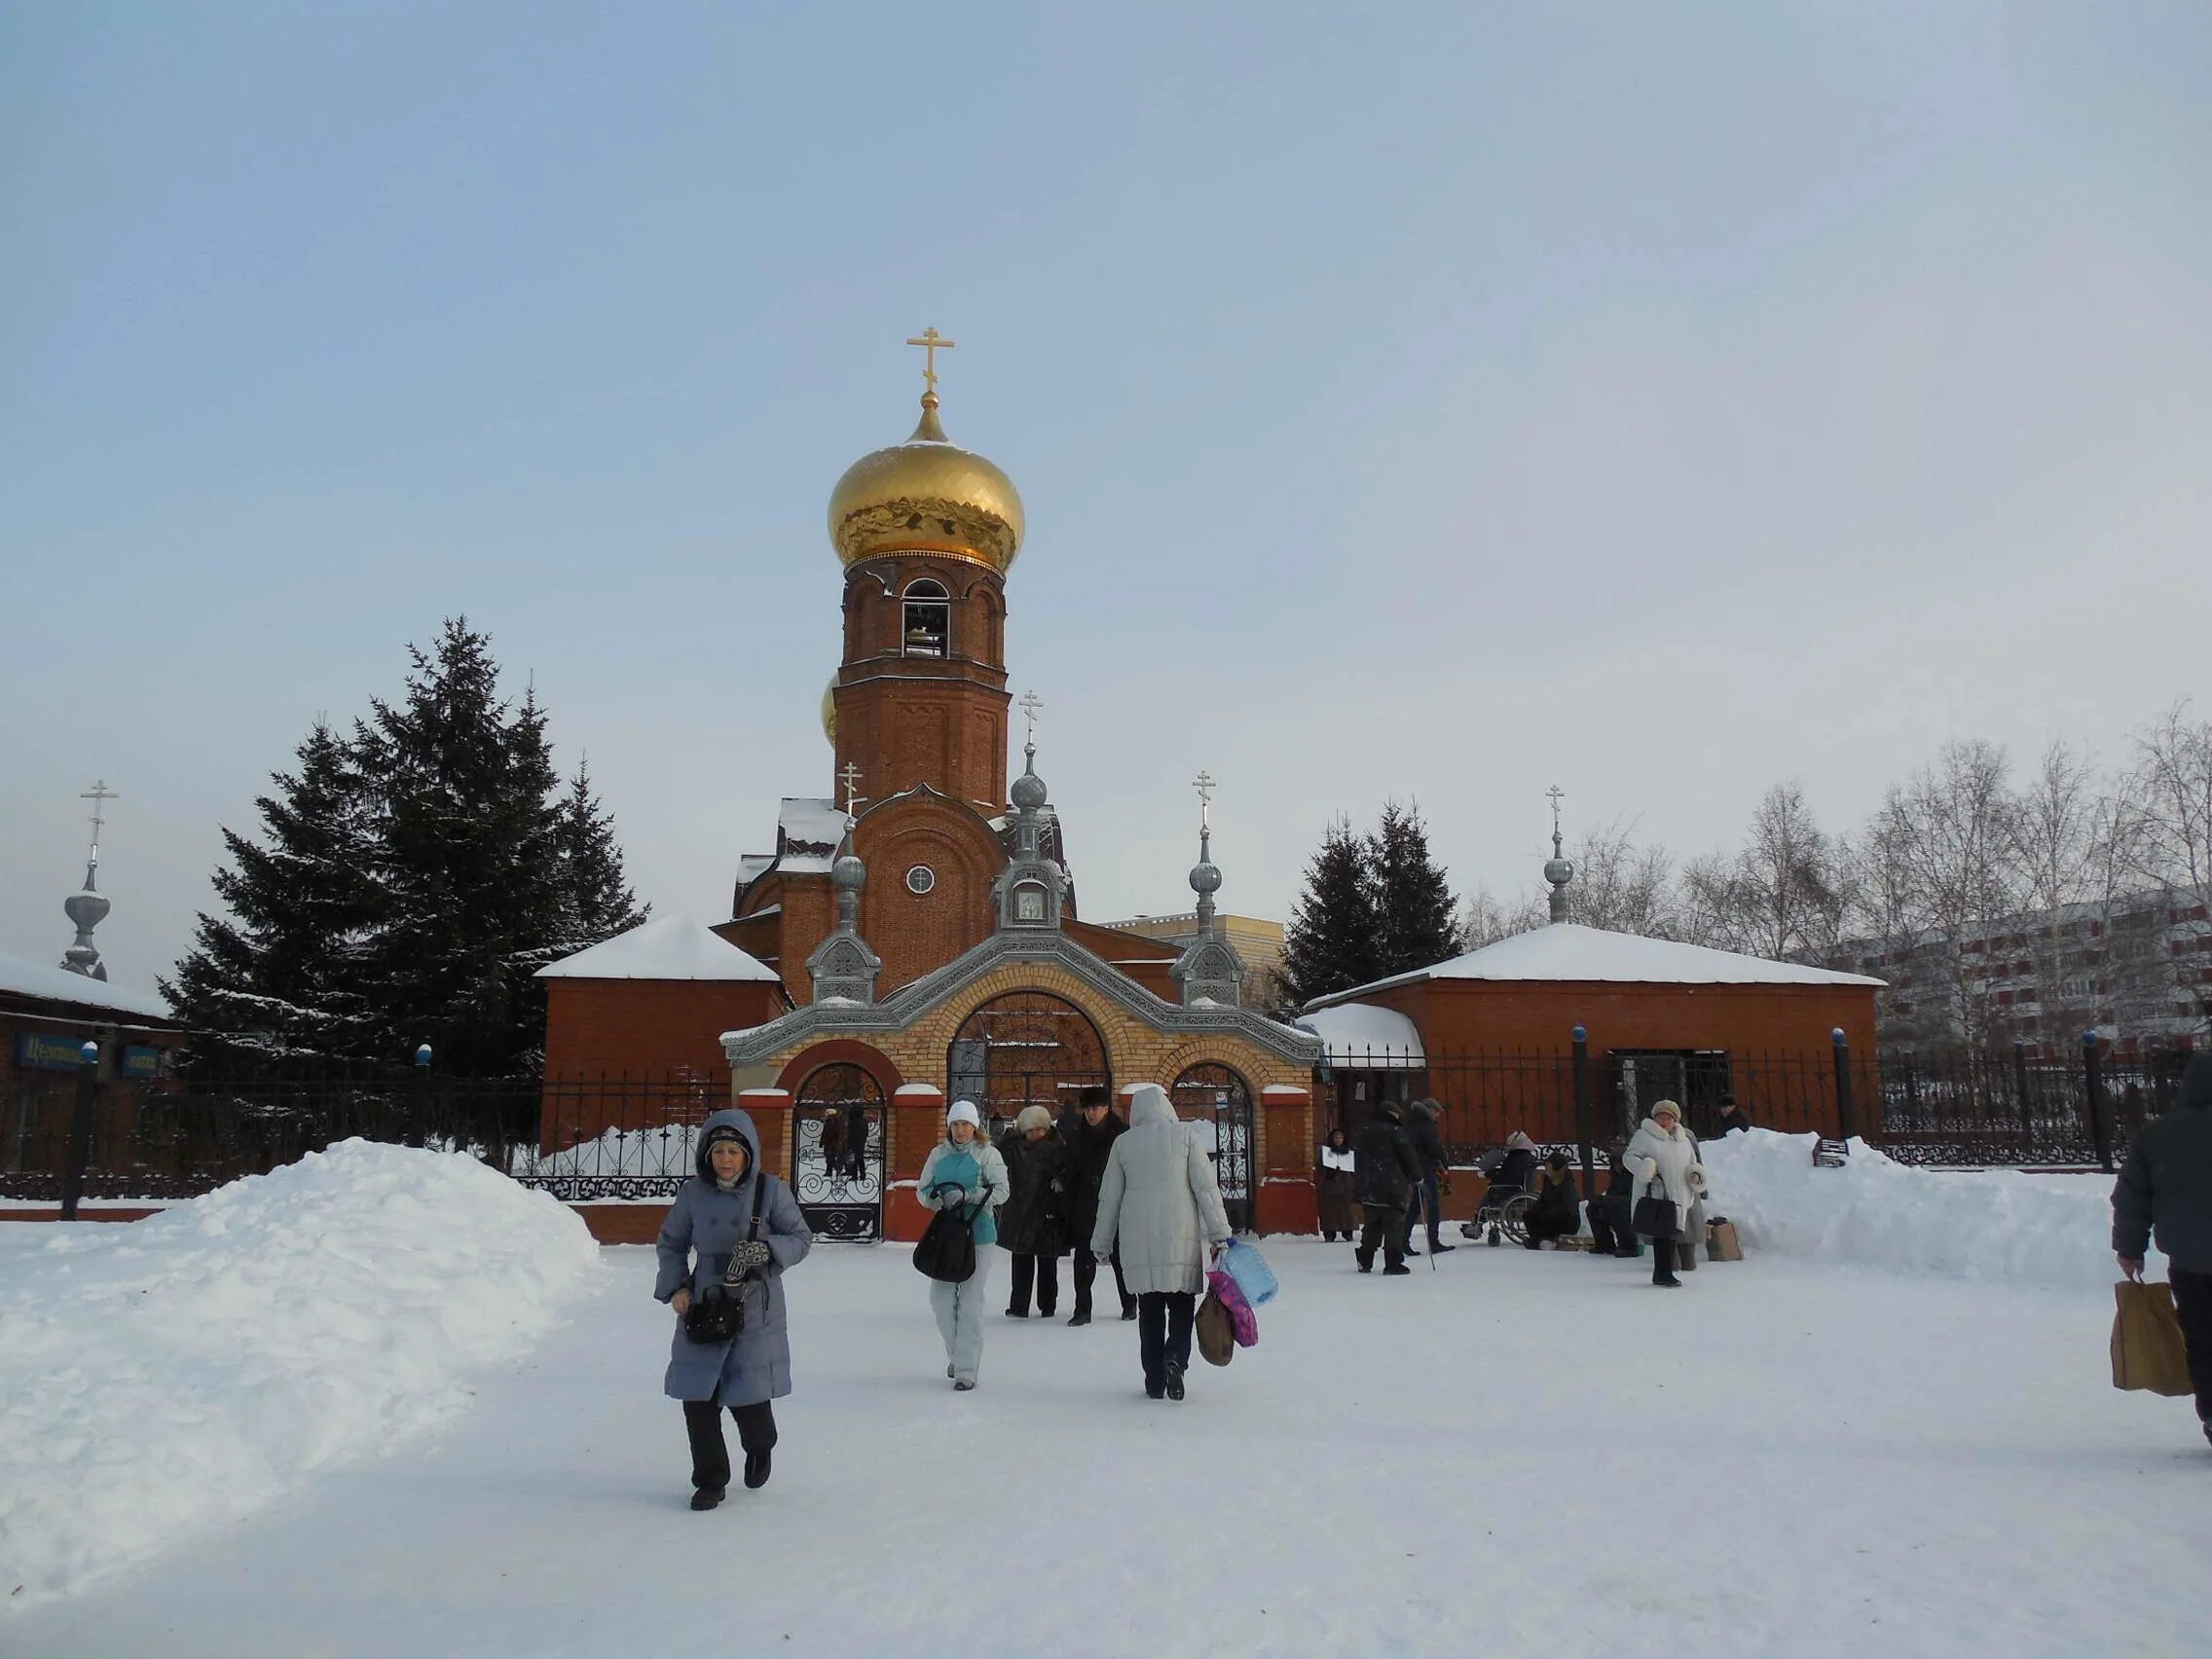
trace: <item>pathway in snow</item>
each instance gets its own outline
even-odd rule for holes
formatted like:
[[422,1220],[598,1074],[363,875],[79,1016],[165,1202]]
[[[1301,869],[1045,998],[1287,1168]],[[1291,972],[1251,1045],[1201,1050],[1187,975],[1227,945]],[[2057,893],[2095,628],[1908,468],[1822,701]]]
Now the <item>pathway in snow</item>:
[[648,1301],[650,1250],[609,1250],[610,1283],[561,1336],[487,1382],[474,1413],[392,1460],[329,1474],[251,1524],[205,1536],[121,1581],[0,1621],[0,1647],[13,1655],[765,1653],[846,1654],[1545,1653],[2173,1655],[2197,1650],[2212,1620],[2212,1460],[2181,1402],[2113,1392],[2106,1368],[2107,1297],[1921,1279],[1769,1258],[1701,1269],[1678,1293],[1647,1289],[1645,1265],[1467,1247],[1404,1280],[1355,1276],[1341,1246],[1273,1240],[1284,1295],[1263,1313],[1263,1345],[1223,1373],[1199,1366],[1181,1407],[1141,1397],[1132,1327],[992,1320],[980,1391],[950,1392],[921,1281],[897,1249],[823,1248],[791,1277],[798,1394],[784,1404],[774,1483],[707,1516],[688,1513],[680,1414],[657,1394],[669,1316]]

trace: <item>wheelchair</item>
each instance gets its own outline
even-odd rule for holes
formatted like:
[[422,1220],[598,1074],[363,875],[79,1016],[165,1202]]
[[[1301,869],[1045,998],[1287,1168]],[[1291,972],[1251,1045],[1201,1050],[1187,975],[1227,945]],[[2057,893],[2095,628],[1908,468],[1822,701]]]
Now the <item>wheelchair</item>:
[[[1529,1235],[1525,1220],[1535,1195],[1521,1186],[1502,1185],[1493,1178],[1471,1221],[1460,1223],[1461,1235],[1469,1239],[1481,1239],[1493,1248],[1508,1241],[1525,1246]],[[1488,1177],[1504,1161],[1503,1150],[1482,1158],[1478,1165]]]

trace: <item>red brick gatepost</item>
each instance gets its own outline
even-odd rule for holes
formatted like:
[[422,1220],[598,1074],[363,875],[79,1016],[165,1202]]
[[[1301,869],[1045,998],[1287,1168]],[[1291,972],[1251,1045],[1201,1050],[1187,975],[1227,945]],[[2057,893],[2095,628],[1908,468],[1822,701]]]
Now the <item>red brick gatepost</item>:
[[891,1105],[883,1211],[885,1239],[918,1240],[931,1218],[915,1197],[915,1188],[924,1161],[944,1132],[945,1095],[935,1084],[907,1083],[897,1088]]
[[1260,1169],[1255,1218],[1256,1230],[1262,1234],[1311,1234],[1318,1229],[1317,1197],[1313,1167],[1316,1156],[1313,1128],[1312,1092],[1309,1087],[1275,1084],[1262,1088],[1260,1106]]
[[790,1182],[793,1178],[792,1161],[792,1090],[779,1088],[748,1088],[737,1090],[733,1105],[750,1116],[758,1134],[763,1167]]

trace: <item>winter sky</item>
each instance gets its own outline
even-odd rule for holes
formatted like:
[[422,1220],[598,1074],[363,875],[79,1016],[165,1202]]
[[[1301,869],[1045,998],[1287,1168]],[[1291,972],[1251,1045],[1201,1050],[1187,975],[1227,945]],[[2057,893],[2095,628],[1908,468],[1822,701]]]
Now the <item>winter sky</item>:
[[949,434],[1006,466],[1028,505],[1029,537],[1009,588],[1012,683],[1046,699],[1040,745],[1088,917],[1184,908],[1200,766],[1215,774],[1225,908],[1281,916],[1326,820],[1417,794],[1458,890],[1532,883],[1556,781],[1572,826],[1641,812],[1643,833],[1688,853],[1729,842],[1769,782],[1795,774],[1829,823],[1851,824],[1947,736],[2083,741],[2106,756],[2178,693],[2211,701],[2212,10],[2199,5],[1522,6],[1010,8],[703,4],[43,4],[0,10],[0,951],[57,959],[84,841],[78,790],[112,783],[101,941],[117,979],[146,985],[185,945],[220,844],[319,713],[347,719],[400,686],[406,646],[464,611],[546,703],[565,762],[587,751],[643,895],[661,909],[725,914],[737,854],[772,846],[777,796],[829,791],[816,704],[838,652],[839,581],[822,512],[843,466],[911,428],[925,324],[961,342],[940,366]]

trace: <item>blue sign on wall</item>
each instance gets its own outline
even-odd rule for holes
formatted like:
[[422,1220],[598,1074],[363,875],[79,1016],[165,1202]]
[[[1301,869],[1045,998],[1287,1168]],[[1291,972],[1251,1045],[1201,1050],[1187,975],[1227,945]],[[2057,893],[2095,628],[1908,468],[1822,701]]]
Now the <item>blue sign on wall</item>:
[[16,1048],[16,1064],[20,1069],[72,1072],[81,1066],[81,1048],[86,1039],[58,1034],[22,1032],[18,1034]]
[[162,1075],[163,1051],[149,1046],[128,1046],[124,1049],[120,1072],[122,1076],[134,1079],[151,1079]]

